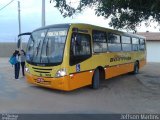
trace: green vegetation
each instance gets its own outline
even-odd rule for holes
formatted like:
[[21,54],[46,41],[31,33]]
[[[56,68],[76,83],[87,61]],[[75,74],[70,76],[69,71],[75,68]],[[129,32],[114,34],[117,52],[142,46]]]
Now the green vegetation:
[[61,13],[64,17],[70,17],[75,14],[79,13],[85,10],[85,8],[90,7],[94,8],[96,16],[102,16],[105,18],[111,18],[109,25],[115,28],[116,29],[121,29],[136,30],[136,26],[140,26],[143,21],[144,21],[146,26],[149,26],[151,22],[156,21],[160,26],[160,0],[77,0],[79,1],[78,3],[79,5],[75,8],[69,4],[68,0],[50,0],[51,3],[55,3],[55,7],[58,8]]

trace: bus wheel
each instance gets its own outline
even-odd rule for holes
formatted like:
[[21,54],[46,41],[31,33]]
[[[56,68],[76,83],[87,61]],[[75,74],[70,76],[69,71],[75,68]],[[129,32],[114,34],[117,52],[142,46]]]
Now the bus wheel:
[[139,66],[138,62],[135,62],[134,67],[133,75],[134,74],[138,74],[139,72]]
[[96,69],[93,76],[92,83],[92,88],[94,89],[98,89],[100,85],[99,86],[100,82],[100,73],[99,69]]

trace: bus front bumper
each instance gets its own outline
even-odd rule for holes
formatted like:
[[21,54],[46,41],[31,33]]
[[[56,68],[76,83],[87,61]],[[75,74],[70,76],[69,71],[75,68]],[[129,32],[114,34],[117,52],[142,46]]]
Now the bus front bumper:
[[40,86],[49,88],[54,89],[62,90],[66,91],[70,91],[69,87],[68,86],[69,76],[66,76],[58,78],[52,78],[42,77],[36,76],[26,72],[25,74],[27,82],[31,84],[34,84]]

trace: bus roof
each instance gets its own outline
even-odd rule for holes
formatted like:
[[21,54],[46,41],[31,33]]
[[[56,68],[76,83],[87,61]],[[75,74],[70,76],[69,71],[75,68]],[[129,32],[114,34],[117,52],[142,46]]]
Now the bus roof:
[[143,36],[139,35],[129,32],[124,32],[112,29],[98,26],[84,23],[66,23],[64,24],[56,24],[45,26],[46,27],[41,27],[33,31],[35,31],[44,29],[53,28],[69,28],[71,26],[84,25],[89,28],[98,29],[108,30],[109,32],[113,32],[119,34],[129,35],[130,36],[135,37],[146,38]]
[[50,25],[43,27],[41,27],[33,31],[35,31],[44,29],[53,28],[51,27],[56,28],[69,28],[71,24],[52,24],[54,25]]

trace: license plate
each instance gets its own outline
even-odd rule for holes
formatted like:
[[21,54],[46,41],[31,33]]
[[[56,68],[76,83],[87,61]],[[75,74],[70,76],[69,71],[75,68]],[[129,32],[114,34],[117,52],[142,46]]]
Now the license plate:
[[37,78],[36,82],[39,83],[43,82],[45,81],[41,78]]
[[36,81],[36,83],[44,85],[50,85],[52,83],[50,81],[46,81],[42,78],[37,78]]

